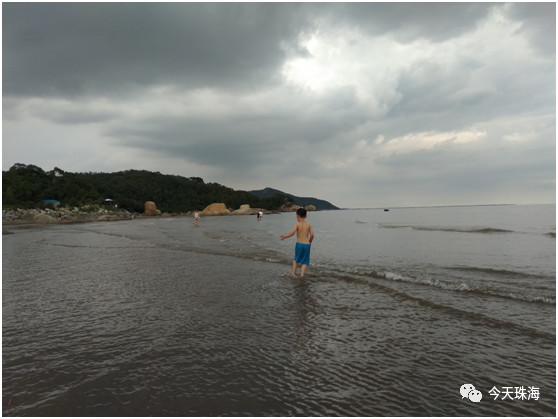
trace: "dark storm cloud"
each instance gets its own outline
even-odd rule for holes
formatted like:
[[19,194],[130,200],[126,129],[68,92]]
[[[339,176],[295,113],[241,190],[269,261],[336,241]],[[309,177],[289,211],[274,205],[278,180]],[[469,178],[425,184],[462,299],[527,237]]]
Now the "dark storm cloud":
[[423,37],[435,41],[448,39],[476,26],[491,8],[491,4],[447,3],[424,4],[420,3],[336,3],[330,4],[210,3],[3,3],[3,72],[5,93],[12,95],[44,95],[109,94],[159,83],[195,86],[248,87],[275,80],[287,48],[297,50],[296,40],[302,32],[312,32],[321,16],[330,24],[354,26],[373,34],[394,33],[404,41]]
[[275,4],[137,3],[3,3],[3,61],[4,93],[10,95],[47,95],[58,96],[82,94],[105,95],[154,84],[179,84],[198,87],[209,86],[248,86],[272,80],[277,76],[277,68],[285,57],[280,43],[290,43],[306,22],[301,11],[304,6]]

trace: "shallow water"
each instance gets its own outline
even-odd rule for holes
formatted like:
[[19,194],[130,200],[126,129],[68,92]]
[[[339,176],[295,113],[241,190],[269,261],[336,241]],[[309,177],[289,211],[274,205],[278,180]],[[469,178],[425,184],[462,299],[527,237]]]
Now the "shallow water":
[[[413,416],[554,416],[556,396],[555,233],[554,221],[548,214],[555,207],[511,206],[426,209],[337,211],[309,213],[316,234],[307,278],[302,281],[289,275],[295,240],[278,240],[296,221],[293,214],[266,215],[260,223],[255,216],[202,218],[199,229],[186,217],[44,227],[39,229],[12,228],[14,234],[3,236],[3,414],[7,416]],[[530,399],[495,399],[489,393],[493,387],[503,392],[505,387],[529,389]],[[460,396],[460,386],[471,382],[484,396],[478,404]]]

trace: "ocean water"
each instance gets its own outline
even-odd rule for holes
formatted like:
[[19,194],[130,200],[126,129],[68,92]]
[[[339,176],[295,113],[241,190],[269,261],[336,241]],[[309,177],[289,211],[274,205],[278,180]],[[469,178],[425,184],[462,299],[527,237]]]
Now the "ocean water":
[[49,226],[40,228],[10,227],[2,242],[2,411],[4,416],[556,416],[556,284],[555,205],[487,206],[328,211],[308,213],[316,235],[306,279],[290,276],[295,237],[280,242],[279,235],[289,232],[296,221],[294,213],[267,215],[259,223],[254,216],[204,217],[196,229],[191,218],[153,218],[128,221]]

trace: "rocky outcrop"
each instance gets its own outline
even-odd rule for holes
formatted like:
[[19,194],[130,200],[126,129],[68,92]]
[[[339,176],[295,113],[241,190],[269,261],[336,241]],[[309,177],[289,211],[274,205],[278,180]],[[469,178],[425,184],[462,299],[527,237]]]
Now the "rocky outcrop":
[[298,210],[300,208],[304,208],[308,211],[316,211],[316,207],[313,205],[308,205],[304,207],[302,207],[291,202],[292,203],[287,203],[281,206],[280,211],[283,212],[294,212]]
[[228,215],[232,213],[226,208],[226,207],[224,203],[215,203],[208,205],[201,213],[201,215],[207,216],[218,215]]
[[232,212],[233,215],[255,215],[258,213],[259,209],[253,208],[251,208],[249,204],[245,204],[240,206],[240,208]]
[[145,212],[144,212],[146,216],[157,216],[161,215],[161,211],[157,209],[155,202],[151,201],[147,201],[146,203],[145,201]]

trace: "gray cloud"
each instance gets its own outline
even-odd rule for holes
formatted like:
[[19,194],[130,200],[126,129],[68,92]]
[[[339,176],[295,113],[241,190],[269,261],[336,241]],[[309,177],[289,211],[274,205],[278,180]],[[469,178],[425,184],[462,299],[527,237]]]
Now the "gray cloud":
[[556,14],[555,3],[538,3],[536,7],[532,7],[530,2],[524,3],[514,3],[507,8],[509,15],[512,19],[521,22],[521,26],[518,30],[519,33],[525,33],[533,48],[540,49],[544,54],[556,55]]
[[421,37],[435,42],[446,40],[460,35],[475,28],[478,24],[490,11],[494,4],[487,3],[382,3],[378,4],[362,3],[342,3],[334,5],[329,14],[326,10],[325,16],[332,22],[342,22],[348,25],[356,25],[362,30],[374,35],[389,33],[396,37],[399,41],[409,42]]

